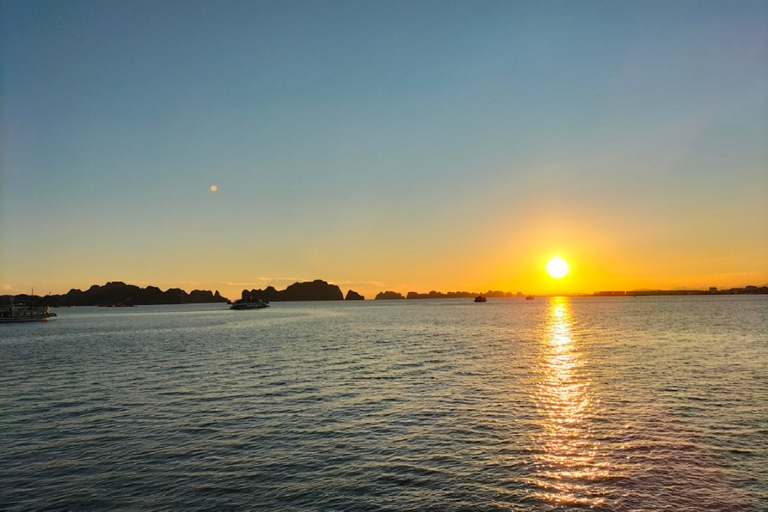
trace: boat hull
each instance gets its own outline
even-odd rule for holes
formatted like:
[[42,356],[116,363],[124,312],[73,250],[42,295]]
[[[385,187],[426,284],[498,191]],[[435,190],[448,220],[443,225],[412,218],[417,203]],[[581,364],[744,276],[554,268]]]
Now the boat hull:
[[5,323],[10,323],[31,322],[48,321],[57,316],[53,313],[52,315],[43,317],[38,317],[16,318],[0,318],[0,324]]
[[261,309],[269,307],[269,304],[265,301],[259,300],[249,301],[240,300],[230,304],[230,309],[235,310],[244,310]]

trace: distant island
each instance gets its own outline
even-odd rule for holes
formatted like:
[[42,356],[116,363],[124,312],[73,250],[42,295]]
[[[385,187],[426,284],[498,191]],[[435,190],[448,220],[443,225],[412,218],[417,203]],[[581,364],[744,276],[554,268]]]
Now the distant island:
[[365,300],[364,296],[352,290],[348,290],[345,300]]
[[[0,296],[0,304],[8,304],[13,301],[54,307],[81,306],[125,307],[145,305],[208,303],[228,303],[229,299],[220,295],[219,291],[195,290],[189,293],[179,288],[173,288],[163,291],[153,285],[143,288],[121,282],[109,282],[102,286],[94,285],[85,291],[74,289],[63,295],[48,295],[43,297],[24,294]],[[296,282],[280,292],[271,286],[263,290],[258,289],[242,291],[241,298],[249,300],[261,299],[268,302],[291,301],[312,301],[345,300],[345,297],[339,287],[321,280],[308,282]],[[364,300],[364,296],[350,289],[346,296],[346,300]]]
[[686,289],[664,290],[641,290],[619,291],[604,291],[594,292],[593,296],[605,297],[628,296],[656,296],[679,295],[729,295],[752,294],[768,294],[768,286],[756,286],[750,285],[745,287],[719,290],[718,288],[712,287],[706,290]]
[[156,287],[150,286],[143,288],[117,281],[107,283],[103,286],[93,285],[87,290],[71,289],[68,293],[61,295],[48,295],[43,297],[26,295],[18,295],[14,296],[6,295],[0,296],[0,303],[9,304],[12,298],[16,301],[56,307],[61,306],[108,306],[106,307],[170,304],[209,303],[228,302],[227,298],[221,296],[218,291],[213,292],[206,290],[195,290],[190,293],[178,288],[173,288],[163,291]]
[[[102,286],[94,285],[85,291],[73,289],[62,295],[48,295],[43,297],[24,294],[0,296],[0,304],[8,304],[12,301],[55,307],[62,306],[95,306],[118,307],[147,305],[208,303],[226,303],[230,300],[220,295],[219,291],[195,290],[189,293],[179,288],[171,288],[165,291],[153,286],[143,288],[118,281],[109,282]],[[293,301],[322,301],[365,300],[364,296],[352,290],[348,290],[346,297],[338,286],[319,279],[312,281],[294,283],[282,291],[269,286],[264,289],[242,290],[241,298],[247,300],[261,299],[268,302]],[[760,286],[748,286],[721,290],[713,287],[708,289],[604,291],[599,291],[592,294],[567,294],[576,297],[592,296],[599,297],[649,296],[714,295],[768,294],[768,285]],[[522,292],[513,293],[493,290],[482,293],[461,291],[445,292],[431,291],[427,293],[409,292],[405,295],[394,291],[385,291],[377,294],[374,300],[394,300],[474,298],[480,295],[487,297],[526,297]]]
[[376,295],[375,300],[387,300],[404,299],[405,297],[401,294],[397,292],[391,291],[384,291],[386,292],[381,292]]
[[514,293],[495,290],[489,290],[483,293],[460,291],[456,291],[444,293],[435,291],[431,291],[428,293],[420,293],[412,291],[407,294],[405,298],[408,299],[435,299],[458,298],[473,298],[481,295],[487,297],[494,297],[498,298],[505,297],[524,297],[524,293],[520,292]]
[[[326,301],[345,300],[345,298],[339,286],[330,284],[320,279],[309,282],[298,282],[288,286],[285,290],[280,291],[271,286],[264,289],[243,290],[240,297],[245,300],[253,300],[260,299],[268,302],[291,301]],[[350,289],[346,295],[346,300],[364,300],[365,297]]]
[[442,299],[465,298],[473,298],[479,295],[487,297],[524,297],[523,292],[504,292],[496,290],[490,290],[484,293],[462,291],[444,292],[431,291],[427,293],[420,293],[413,291],[408,292],[405,297],[400,292],[389,291],[381,292],[375,296],[375,300],[418,299]]
[[[579,297],[591,296],[600,297],[633,296],[695,295],[726,295],[749,294],[768,294],[768,286],[749,286],[719,290],[713,287],[706,290],[660,290],[601,291],[591,294],[577,293],[565,294],[566,296]],[[521,292],[512,293],[495,290],[490,290],[483,293],[460,291],[442,293],[444,292],[431,291],[427,293],[409,292],[405,296],[398,292],[392,291],[381,292],[376,295],[375,300],[422,299],[438,299],[473,298],[481,295],[485,297],[508,298],[512,297],[521,298],[527,296]]]

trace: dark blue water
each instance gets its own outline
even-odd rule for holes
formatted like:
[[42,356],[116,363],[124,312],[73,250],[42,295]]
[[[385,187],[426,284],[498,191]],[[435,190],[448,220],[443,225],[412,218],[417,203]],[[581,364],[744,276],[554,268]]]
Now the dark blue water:
[[48,323],[0,325],[0,509],[299,510],[724,510],[768,510],[768,296],[699,297],[594,298],[518,300],[493,298],[483,305],[461,300],[330,303],[276,303],[264,311],[230,311],[221,305],[57,309],[58,318]]

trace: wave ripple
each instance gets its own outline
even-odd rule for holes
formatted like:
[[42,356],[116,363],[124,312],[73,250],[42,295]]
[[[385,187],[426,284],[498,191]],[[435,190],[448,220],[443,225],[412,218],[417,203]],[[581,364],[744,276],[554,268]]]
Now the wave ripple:
[[597,510],[752,511],[768,509],[768,301],[761,297],[651,297],[634,299],[554,299],[547,301],[492,300],[482,306],[457,300],[348,303],[277,304],[265,311],[235,313],[212,306],[149,307],[111,313],[89,307],[63,311],[54,323],[0,326],[0,510],[60,509],[249,510]]

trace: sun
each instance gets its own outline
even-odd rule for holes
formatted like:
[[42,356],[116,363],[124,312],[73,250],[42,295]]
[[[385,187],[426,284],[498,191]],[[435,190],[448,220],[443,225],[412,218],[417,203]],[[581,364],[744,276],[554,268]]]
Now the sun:
[[549,276],[554,279],[560,279],[564,277],[568,274],[569,269],[569,265],[564,259],[559,256],[555,256],[550,258],[546,265],[546,271]]

